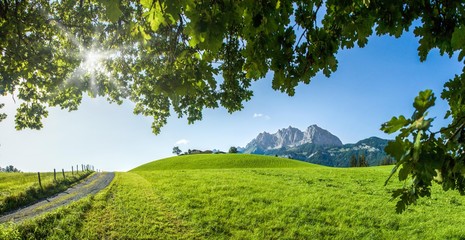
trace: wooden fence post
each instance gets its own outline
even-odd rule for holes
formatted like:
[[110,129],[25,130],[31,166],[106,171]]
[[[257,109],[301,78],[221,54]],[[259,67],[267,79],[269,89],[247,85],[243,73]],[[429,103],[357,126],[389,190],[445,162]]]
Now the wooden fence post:
[[63,178],[66,179],[64,169],[62,169]]
[[74,175],[73,165],[72,168],[72,175]]
[[39,171],[38,173],[38,177],[39,185],[41,189],[42,190],[43,190],[41,182],[40,173]]
[[56,182],[57,181],[56,178],[56,169],[54,169],[54,181]]
[[79,170],[78,169],[78,165],[76,165],[76,171],[78,175]]

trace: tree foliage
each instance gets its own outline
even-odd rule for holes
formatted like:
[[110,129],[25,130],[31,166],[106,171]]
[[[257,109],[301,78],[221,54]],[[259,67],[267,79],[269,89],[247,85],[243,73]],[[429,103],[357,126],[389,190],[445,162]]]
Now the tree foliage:
[[354,153],[351,157],[349,164],[350,167],[368,167],[369,165],[369,164],[366,158],[365,154],[362,154],[357,157]]
[[386,156],[380,163],[379,165],[381,166],[388,165],[394,165],[395,161],[392,157],[388,156]]
[[358,165],[358,161],[354,153],[351,157],[349,166],[352,167],[357,167]]
[[365,154],[363,154],[359,156],[359,167],[368,167],[369,165],[367,160]]
[[[462,1],[455,0],[415,1],[391,1],[369,0],[336,1],[244,0],[239,1],[209,0],[198,1],[134,0],[66,0],[60,1],[37,0],[0,1],[0,95],[15,95],[21,100],[15,119],[17,129],[29,128],[42,129],[42,119],[48,115],[47,106],[58,106],[69,111],[78,109],[83,94],[107,97],[109,101],[119,103],[126,99],[135,103],[134,113],[153,117],[153,132],[158,134],[172,111],[179,117],[186,116],[189,123],[202,119],[202,109],[222,106],[230,112],[241,110],[244,102],[252,98],[251,83],[273,71],[272,88],[293,96],[298,83],[307,83],[320,71],[327,76],[336,71],[338,63],[336,55],[340,49],[365,46],[372,34],[398,37],[413,27],[413,32],[419,39],[418,53],[421,61],[426,60],[428,53],[434,48],[451,57],[456,53],[460,62],[465,55],[465,7]],[[464,168],[463,142],[465,138],[465,72],[446,82],[441,97],[449,102],[450,109],[445,115],[452,118],[452,123],[436,133],[428,132],[432,119],[426,119],[427,109],[433,106],[435,97],[431,91],[421,92],[414,102],[415,112],[410,119],[400,115],[382,126],[382,130],[388,133],[401,132],[386,149],[397,161],[395,171],[399,169],[399,180],[411,179],[411,183],[394,193],[394,197],[400,197],[399,211],[419,197],[429,195],[431,182],[437,178],[445,189],[458,189],[462,194],[465,190],[463,178]],[[92,52],[99,52],[101,56],[98,62],[88,56]]]
[[0,172],[20,172],[20,170],[19,170],[15,167],[13,165],[9,165],[4,168],[0,167]]
[[179,155],[183,152],[182,151],[178,146],[174,146],[176,147],[173,147],[172,153],[178,155]]
[[[6,120],[7,115],[4,113],[0,113],[0,122],[4,120],[5,118]],[[0,103],[0,109],[2,109],[5,105],[6,104]]]
[[238,153],[238,151],[237,147],[231,146],[229,149],[228,153]]
[[[397,212],[403,212],[409,204],[415,203],[419,197],[431,196],[431,184],[435,181],[442,185],[444,190],[454,189],[459,191],[463,196],[465,193],[465,158],[463,150],[464,139],[462,135],[465,131],[464,127],[465,123],[462,117],[458,119],[454,116],[452,124],[447,127],[443,127],[439,132],[430,132],[434,118],[428,118],[428,109],[434,106],[436,98],[431,90],[420,91],[413,104],[415,110],[413,114],[409,119],[403,116],[394,117],[383,125],[381,129],[387,133],[399,132],[395,140],[389,143],[385,150],[389,154],[396,159],[396,164],[392,172],[390,178],[398,169],[398,176],[399,180],[404,182],[404,186],[392,193],[393,198],[401,197],[397,204]],[[450,110],[447,114],[453,114]]]

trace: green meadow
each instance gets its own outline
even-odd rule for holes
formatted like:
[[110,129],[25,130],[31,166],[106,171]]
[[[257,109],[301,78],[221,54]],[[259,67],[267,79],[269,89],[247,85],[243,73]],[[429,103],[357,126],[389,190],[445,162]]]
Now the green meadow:
[[417,205],[412,206],[403,214],[395,214],[395,201],[390,201],[390,191],[403,184],[393,180],[387,187],[382,187],[393,166],[358,168],[331,168],[280,158],[250,155],[197,155],[174,157],[145,164],[128,172],[117,173],[113,182],[105,189],[96,195],[32,220],[17,224],[9,223],[0,225],[0,239],[148,239],[379,239],[465,239],[465,199],[455,192],[443,192],[438,186],[434,186],[432,197],[421,199]]
[[225,169],[248,168],[307,168],[317,165],[311,165],[305,162],[295,160],[291,160],[268,156],[244,154],[199,154],[195,155],[185,155],[163,159],[145,164],[131,170],[131,172],[165,170],[212,169]]
[[[8,196],[14,195],[24,191],[25,189],[33,187],[39,187],[38,178],[37,173],[27,173],[11,172],[13,173],[0,172],[0,201],[2,201]],[[53,180],[53,172],[51,173],[42,173],[41,178],[43,183],[52,182]]]
[[12,173],[0,172],[0,214],[10,211],[29,204],[41,199],[65,190],[74,183],[88,176],[91,172],[83,172],[77,173],[65,172],[66,178],[63,178],[62,172],[56,172],[57,181],[54,180],[54,172],[40,173],[42,188],[40,187],[37,173],[24,173],[14,172]]

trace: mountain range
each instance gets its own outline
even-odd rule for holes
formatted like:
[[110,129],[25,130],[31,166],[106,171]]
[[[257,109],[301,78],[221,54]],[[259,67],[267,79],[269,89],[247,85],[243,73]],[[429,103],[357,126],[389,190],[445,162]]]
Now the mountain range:
[[280,156],[328,166],[344,167],[348,167],[351,157],[364,155],[370,166],[380,165],[381,161],[388,155],[383,151],[389,140],[373,137],[362,140],[354,144],[343,144],[339,138],[328,131],[316,125],[311,125],[304,132],[291,126],[279,130],[273,134],[265,132],[261,133],[244,147],[239,150],[244,153]]

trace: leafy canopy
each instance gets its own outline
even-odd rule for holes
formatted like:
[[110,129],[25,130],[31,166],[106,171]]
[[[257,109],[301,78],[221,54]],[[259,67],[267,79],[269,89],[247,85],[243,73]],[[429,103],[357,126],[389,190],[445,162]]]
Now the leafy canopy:
[[[465,55],[465,7],[461,0],[418,1],[380,0],[325,1],[251,0],[231,1],[219,0],[178,0],[174,1],[158,0],[64,0],[60,1],[38,0],[0,1],[0,95],[15,95],[22,100],[15,118],[17,129],[29,128],[42,129],[41,120],[48,115],[47,106],[59,106],[70,111],[78,109],[83,94],[107,97],[109,101],[119,103],[126,99],[135,103],[134,113],[153,117],[153,133],[158,134],[172,111],[180,117],[187,116],[189,123],[202,119],[202,109],[222,106],[230,112],[241,110],[244,102],[252,98],[251,82],[263,78],[268,72],[273,71],[272,88],[293,95],[298,84],[307,83],[321,70],[327,77],[337,69],[336,53],[340,49],[365,46],[373,34],[399,37],[415,23],[413,33],[420,38],[418,52],[421,61],[425,61],[431,49],[438,48],[441,54],[453,55],[456,51],[460,62]],[[450,109],[445,115],[452,118],[452,123],[436,133],[429,132],[432,120],[427,117],[427,110],[434,105],[435,95],[429,90],[421,92],[414,102],[415,111],[411,118],[395,117],[381,127],[387,133],[400,133],[386,149],[398,162],[394,171],[399,170],[399,180],[407,181],[405,187],[394,192],[394,197],[401,197],[398,212],[421,196],[429,196],[432,181],[439,181],[445,189],[456,189],[464,193],[464,163],[463,144],[465,137],[464,72],[446,83],[441,97],[449,102]]]

